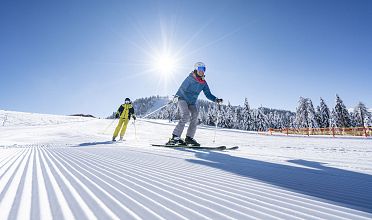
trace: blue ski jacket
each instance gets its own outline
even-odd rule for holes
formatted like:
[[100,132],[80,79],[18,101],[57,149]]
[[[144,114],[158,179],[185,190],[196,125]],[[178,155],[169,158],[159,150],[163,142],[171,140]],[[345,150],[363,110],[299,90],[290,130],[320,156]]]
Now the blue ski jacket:
[[194,73],[192,72],[183,82],[175,95],[179,97],[179,99],[184,100],[190,105],[192,105],[196,104],[197,99],[201,91],[203,91],[206,97],[210,100],[214,102],[217,98],[212,94],[206,81],[196,77]]

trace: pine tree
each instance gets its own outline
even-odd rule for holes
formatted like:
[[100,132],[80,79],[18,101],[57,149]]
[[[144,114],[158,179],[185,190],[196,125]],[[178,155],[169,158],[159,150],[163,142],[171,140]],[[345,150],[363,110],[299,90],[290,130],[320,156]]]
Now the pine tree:
[[261,108],[258,108],[256,111],[255,118],[256,130],[261,131],[267,131],[268,129],[268,121],[267,117],[263,112]]
[[224,127],[228,128],[232,128],[234,123],[234,110],[231,105],[229,101],[227,107],[226,105],[225,114],[225,125]]
[[273,117],[274,123],[273,123],[275,126],[275,128],[280,129],[284,128],[285,127],[284,124],[284,115],[279,114],[277,111],[274,111],[274,119]]
[[288,127],[293,128],[298,128],[296,121],[296,115],[291,115],[289,118],[289,122],[290,126]]
[[362,127],[364,126],[368,126],[369,122],[371,119],[371,113],[368,111],[366,106],[361,102],[359,102],[357,106],[354,109],[354,114],[355,126]]
[[309,98],[300,97],[298,104],[299,102],[299,104],[296,110],[296,122],[298,127],[301,128],[314,128],[318,127],[318,125],[316,115],[312,102]]
[[168,119],[170,123],[173,119],[174,121],[177,113],[177,105],[173,103],[171,104],[170,104],[166,107],[163,115],[163,119]]
[[311,128],[316,128],[318,127],[316,115],[313,104],[312,103],[311,99],[308,98],[307,101],[307,107],[308,123],[308,127]]
[[198,118],[200,123],[204,124],[208,124],[206,123],[207,121],[207,114],[205,110],[205,107],[204,106],[200,106],[199,109],[199,113]]
[[226,112],[224,106],[220,105],[216,108],[217,110],[218,124],[217,126],[224,128],[226,127]]
[[253,123],[252,110],[251,110],[249,105],[248,100],[249,99],[245,98],[244,105],[242,112],[242,129],[245,130],[251,130],[252,128]]
[[321,113],[320,106],[317,106],[316,109],[316,113],[315,111],[316,116],[316,120],[318,124],[319,127],[322,128],[323,128],[321,117]]
[[298,106],[296,110],[296,123],[299,128],[307,128],[309,124],[308,121],[307,101],[307,99],[302,97],[300,97],[298,102]]
[[319,116],[320,122],[319,126],[322,128],[325,128],[330,127],[330,123],[329,125],[330,119],[330,111],[324,100],[321,97],[320,99],[320,109]]
[[276,126],[274,119],[274,114],[273,112],[269,112],[266,116],[267,116],[268,123],[268,127],[270,128],[274,128],[275,130]]
[[351,122],[350,115],[346,107],[343,102],[337,94],[336,93],[336,97],[335,114],[335,118],[337,127],[349,127],[351,126]]
[[237,106],[234,111],[233,124],[233,128],[236,129],[242,129],[240,123],[242,121],[241,114],[241,107],[239,106]]
[[215,126],[217,122],[217,108],[214,106],[210,105],[208,106],[207,119],[207,125],[210,125]]
[[330,127],[335,128],[333,127],[337,127],[337,115],[334,108],[333,110],[332,108],[331,116],[329,122]]
[[291,121],[291,117],[292,117],[290,113],[288,111],[282,118],[282,128],[288,128],[292,127]]

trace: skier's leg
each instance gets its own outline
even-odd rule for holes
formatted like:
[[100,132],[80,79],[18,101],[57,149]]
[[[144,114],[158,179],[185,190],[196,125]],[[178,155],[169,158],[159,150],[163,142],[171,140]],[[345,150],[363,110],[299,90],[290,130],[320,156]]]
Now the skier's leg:
[[185,125],[188,121],[190,117],[190,114],[187,102],[183,100],[179,100],[178,102],[178,106],[181,114],[181,118],[179,121],[172,134],[178,137],[181,137],[181,135],[184,129]]
[[196,106],[197,105],[189,105],[188,108],[191,113],[190,125],[189,126],[187,132],[187,136],[191,138],[194,138],[196,132],[198,120],[198,110]]
[[129,120],[127,117],[126,119],[124,119],[123,127],[122,128],[120,134],[120,139],[123,139],[124,133],[125,135],[126,130]]
[[118,135],[124,121],[122,118],[120,118],[117,126],[115,130],[113,135],[113,139],[115,139]]

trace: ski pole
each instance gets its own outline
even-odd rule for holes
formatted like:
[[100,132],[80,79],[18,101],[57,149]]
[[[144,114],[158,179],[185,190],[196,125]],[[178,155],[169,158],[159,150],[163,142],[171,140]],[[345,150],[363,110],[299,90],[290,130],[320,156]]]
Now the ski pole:
[[216,133],[219,119],[219,115],[220,107],[219,103],[216,103],[217,109],[216,107],[217,115],[215,127],[215,129],[213,143],[215,143],[216,137]]
[[143,117],[141,118],[143,119],[155,113],[171,104],[176,102],[175,99],[178,99],[178,96],[174,96],[174,98],[168,102],[168,103],[153,111],[149,113]]
[[116,117],[104,130],[102,133],[105,134],[108,128],[112,126],[112,124],[116,121]]
[[141,118],[143,119],[155,113],[169,105],[169,103],[168,103],[163,106],[157,109],[152,112],[149,113],[143,117]]
[[136,129],[136,125],[135,121],[136,121],[135,119],[133,123],[134,127],[134,130],[135,140],[137,140]]

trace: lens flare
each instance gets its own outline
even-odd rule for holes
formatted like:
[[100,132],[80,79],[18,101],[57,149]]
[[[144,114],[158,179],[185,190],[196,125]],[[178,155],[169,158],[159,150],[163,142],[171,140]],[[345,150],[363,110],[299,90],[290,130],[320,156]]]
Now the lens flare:
[[177,67],[177,63],[175,59],[171,56],[167,54],[160,54],[156,56],[155,55],[153,65],[155,70],[159,73],[164,76],[168,76],[168,75],[172,74]]

